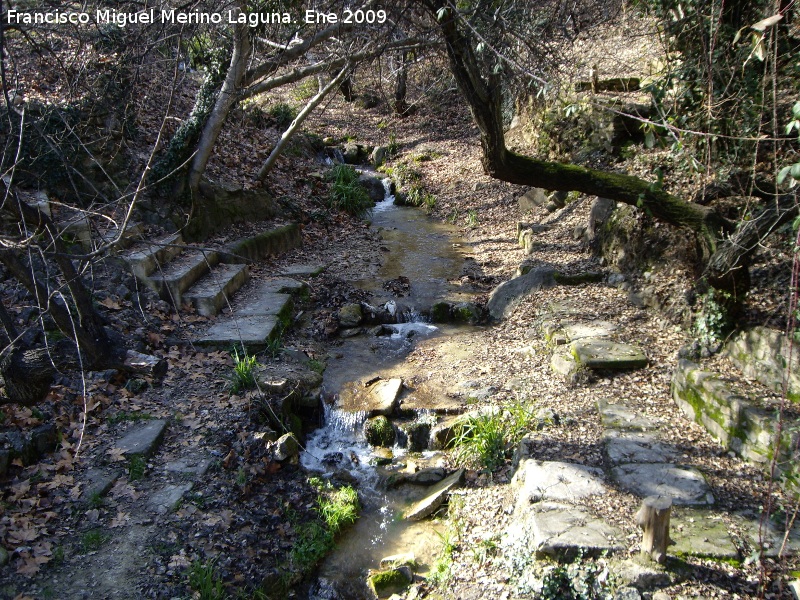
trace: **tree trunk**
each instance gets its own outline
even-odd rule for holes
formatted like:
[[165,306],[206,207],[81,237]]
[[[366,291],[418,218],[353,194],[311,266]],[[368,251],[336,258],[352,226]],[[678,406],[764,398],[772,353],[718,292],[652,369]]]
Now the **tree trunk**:
[[667,547],[670,542],[669,531],[672,499],[664,496],[652,496],[644,499],[643,503],[635,517],[636,524],[643,529],[643,539],[641,545],[641,554],[661,564],[665,562],[667,554]]
[[16,344],[12,345],[0,360],[0,374],[4,380],[5,397],[0,397],[0,404],[14,403],[29,406],[36,404],[43,400],[50,390],[54,376],[58,369],[67,368],[74,368],[79,365],[74,345],[70,341],[64,340],[47,348],[26,349]]
[[249,35],[249,28],[247,24],[237,24],[234,28],[234,47],[229,67],[214,107],[203,129],[195,156],[192,161],[188,176],[189,188],[193,195],[197,193],[201,177],[204,172],[213,149],[230,111],[235,107],[239,100],[238,92],[241,86],[252,51]]
[[350,66],[348,63],[334,79],[330,81],[327,85],[314,96],[297,116],[284,133],[257,174],[257,180],[263,180],[271,170],[278,157],[294,133],[313,110],[324,98],[333,89],[339,85],[346,79],[350,70]]
[[408,110],[407,98],[407,68],[409,56],[409,51],[404,51],[400,53],[400,65],[397,75],[394,98],[394,109],[396,114],[400,116],[405,116]]

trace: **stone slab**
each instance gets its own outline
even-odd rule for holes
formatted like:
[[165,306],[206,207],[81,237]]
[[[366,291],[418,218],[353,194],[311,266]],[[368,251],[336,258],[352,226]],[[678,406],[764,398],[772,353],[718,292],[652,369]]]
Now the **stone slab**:
[[653,463],[651,464],[635,464],[621,465],[612,469],[612,476],[622,487],[644,498],[650,496],[666,496],[672,498],[674,505],[710,505],[714,503],[713,495],[701,472],[692,467],[667,463]]
[[296,265],[291,265],[282,269],[281,274],[291,277],[313,277],[318,275],[325,271],[327,267],[326,265],[316,264],[298,264]]
[[609,322],[600,320],[587,323],[580,323],[566,324],[561,327],[571,342],[587,338],[601,338],[610,336],[616,331],[617,326]]
[[800,555],[800,528],[796,526],[791,530],[784,546],[785,527],[782,523],[769,521],[763,523],[759,515],[749,515],[737,514],[732,517],[753,548],[758,548],[763,544],[765,556],[771,558],[788,555]]
[[570,348],[578,363],[588,368],[599,369],[634,369],[646,367],[649,362],[644,352],[637,346],[615,342],[599,338],[585,338],[571,343]]
[[707,510],[674,508],[670,520],[670,536],[675,544],[668,547],[668,553],[685,554],[704,557],[728,559],[739,559],[739,552],[729,534],[727,525],[719,515]]
[[672,463],[679,459],[679,453],[675,448],[664,443],[653,433],[638,431],[624,431],[609,429],[603,433],[603,439],[608,457],[612,464],[617,465],[631,463]]
[[661,423],[640,414],[635,407],[630,405],[623,400],[616,401],[612,401],[608,399],[600,399],[597,403],[602,423],[604,428],[631,431],[643,431],[652,430],[658,428]]
[[200,477],[204,476],[208,471],[213,461],[209,457],[201,455],[186,455],[167,463],[164,467],[165,471],[175,474]]
[[154,493],[148,500],[148,507],[158,514],[165,514],[173,511],[177,509],[184,495],[192,489],[193,483],[185,483],[183,484],[169,484]]
[[530,294],[538,290],[550,288],[555,286],[554,271],[553,267],[537,267],[524,275],[516,277],[502,283],[491,292],[487,304],[487,308],[492,319],[498,320],[506,318],[519,303]]
[[285,293],[292,294],[300,291],[308,287],[305,283],[296,279],[279,277],[267,280],[262,283],[260,290],[264,293]]
[[403,518],[407,520],[415,521],[419,521],[431,515],[443,504],[450,492],[452,490],[460,486],[464,476],[464,470],[460,469],[431,488],[424,498],[415,504],[405,512]]
[[548,555],[567,559],[582,555],[591,556],[625,550],[621,542],[623,537],[620,531],[581,507],[552,502],[542,502],[522,508],[518,505],[517,511],[504,535],[503,544],[505,554],[522,552],[529,555],[532,549],[537,555]]
[[258,294],[254,299],[247,304],[236,311],[237,316],[251,316],[272,315],[276,316],[282,313],[290,303],[292,298],[289,294],[270,292],[263,292]]
[[116,443],[116,447],[122,450],[127,456],[138,454],[146,457],[150,457],[158,450],[167,428],[167,421],[159,419],[151,421],[144,425],[138,427],[131,431]]
[[519,464],[512,481],[512,485],[519,488],[518,502],[534,503],[544,501],[574,501],[588,496],[606,493],[602,470],[577,464],[554,461],[541,461],[533,459],[523,459]]
[[128,264],[134,276],[140,279],[145,279],[155,271],[158,266],[166,264],[183,250],[183,239],[181,233],[176,233],[152,242],[145,242],[145,248],[141,250],[137,250],[129,253],[124,259]]
[[190,252],[186,252],[177,260],[172,262],[165,268],[151,276],[153,285],[162,300],[172,302],[175,306],[180,306],[182,299],[182,294],[187,290],[197,281],[211,270],[219,261],[218,253],[213,251],[207,252],[196,250]]
[[82,493],[81,498],[86,501],[105,496],[117,480],[122,475],[121,471],[114,470],[110,471],[94,467],[90,467],[86,472],[85,477],[88,481]]
[[231,316],[214,324],[207,332],[196,341],[201,344],[242,344],[246,346],[258,346],[266,344],[277,327],[278,319],[274,316],[261,316],[239,317]]

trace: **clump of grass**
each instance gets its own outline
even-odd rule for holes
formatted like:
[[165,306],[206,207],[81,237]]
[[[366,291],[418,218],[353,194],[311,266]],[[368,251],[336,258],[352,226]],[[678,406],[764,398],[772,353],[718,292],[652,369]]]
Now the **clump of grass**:
[[457,547],[454,533],[447,529],[444,533],[436,532],[440,539],[442,546],[438,556],[432,565],[430,573],[428,577],[432,584],[439,586],[445,585],[449,580],[452,574],[452,569],[454,560],[453,556]]
[[471,228],[477,227],[478,223],[478,216],[476,210],[469,210],[467,216],[467,226]]
[[113,425],[122,422],[130,422],[135,423],[140,421],[149,420],[155,418],[150,413],[144,412],[134,412],[120,411],[108,418],[108,423]]
[[130,457],[128,464],[128,475],[129,481],[136,481],[142,479],[145,473],[147,464],[143,456],[135,454]]
[[189,585],[198,594],[197,598],[201,600],[224,600],[227,596],[224,590],[222,580],[217,574],[214,566],[213,561],[205,562],[196,561],[192,563],[189,572]]
[[233,351],[234,366],[230,388],[232,393],[236,394],[244,390],[252,388],[256,386],[255,373],[259,365],[258,364],[255,356],[249,356],[244,348],[241,357],[235,347]]
[[351,166],[340,164],[333,167],[329,172],[328,176],[332,183],[330,194],[330,203],[333,207],[360,218],[366,217],[371,211],[373,204],[366,190],[359,181],[359,175]]
[[109,535],[98,529],[93,529],[84,533],[81,539],[81,545],[84,553],[95,551],[101,548],[104,544],[110,540],[110,535]]
[[479,413],[465,416],[454,428],[454,436],[450,444],[454,451],[454,461],[466,467],[477,467],[492,471],[502,466],[513,447],[517,444],[528,430],[532,428],[534,417],[528,403],[516,401],[495,411]]

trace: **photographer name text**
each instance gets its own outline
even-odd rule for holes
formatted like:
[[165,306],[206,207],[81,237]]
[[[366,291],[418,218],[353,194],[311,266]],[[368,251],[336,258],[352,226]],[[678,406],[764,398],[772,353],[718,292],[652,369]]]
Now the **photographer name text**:
[[222,25],[245,24],[252,27],[268,24],[293,24],[299,21],[308,24],[362,24],[385,23],[388,14],[383,10],[344,10],[341,14],[307,9],[299,16],[284,12],[252,12],[248,13],[232,10],[224,12],[185,12],[174,9],[153,9],[137,12],[121,12],[110,9],[98,9],[94,12],[69,12],[65,11],[31,12],[8,9],[6,13],[6,24],[11,25],[67,25],[111,24],[121,27],[132,25],[169,24],[205,24]]

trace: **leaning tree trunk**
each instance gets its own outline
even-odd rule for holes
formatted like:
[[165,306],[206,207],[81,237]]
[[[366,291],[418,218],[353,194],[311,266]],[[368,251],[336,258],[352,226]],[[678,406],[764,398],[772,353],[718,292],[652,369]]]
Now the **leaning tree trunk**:
[[722,234],[733,229],[732,224],[711,208],[685,201],[664,191],[656,184],[632,176],[587,168],[581,166],[539,160],[507,150],[501,113],[501,81],[498,75],[484,76],[482,68],[474,52],[472,40],[460,30],[458,18],[445,0],[421,0],[437,17],[445,42],[451,68],[459,88],[469,107],[480,132],[482,148],[482,162],[485,172],[494,178],[511,183],[564,191],[575,191],[607,198],[635,206],[663,222],[692,230],[698,236],[704,260],[710,259]]
[[394,110],[397,115],[401,116],[405,116],[408,110],[407,97],[407,78],[409,51],[403,51],[398,54],[400,54],[400,63],[397,75],[394,97]]

